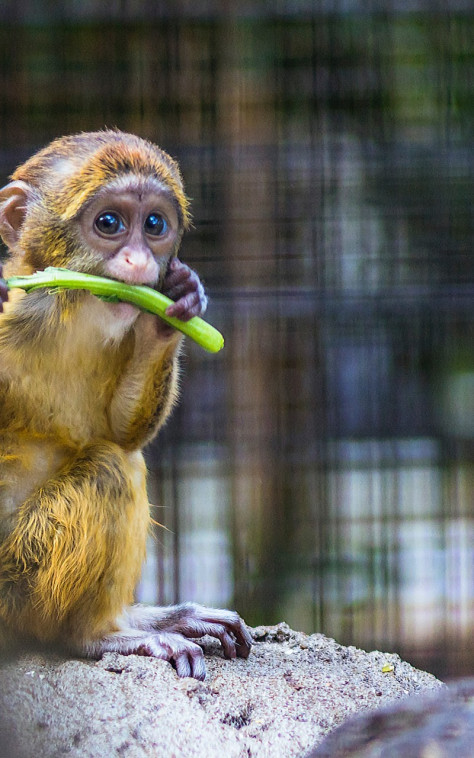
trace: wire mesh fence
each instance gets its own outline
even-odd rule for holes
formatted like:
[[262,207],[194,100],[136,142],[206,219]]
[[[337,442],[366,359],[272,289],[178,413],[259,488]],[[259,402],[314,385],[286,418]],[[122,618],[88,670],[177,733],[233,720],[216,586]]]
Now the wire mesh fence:
[[354,3],[328,10],[322,3],[247,3],[238,11],[205,3],[198,13],[183,1],[170,13],[163,4],[113,3],[106,16],[93,4],[74,4],[60,13],[45,3],[6,4],[0,12],[0,168],[4,177],[34,149],[60,133],[114,126],[152,138],[179,159],[193,206],[194,226],[183,245],[183,257],[198,270],[210,293],[209,319],[226,334],[226,350],[211,358],[188,344],[184,361],[181,404],[147,454],[154,518],[168,528],[156,530],[139,592],[144,600],[194,599],[210,604],[234,604],[251,624],[286,620],[294,627],[326,633],[345,643],[394,649],[443,676],[472,671],[473,589],[474,311],[472,97],[474,55],[472,15],[461,4],[440,15],[430,7],[382,3],[372,13]]

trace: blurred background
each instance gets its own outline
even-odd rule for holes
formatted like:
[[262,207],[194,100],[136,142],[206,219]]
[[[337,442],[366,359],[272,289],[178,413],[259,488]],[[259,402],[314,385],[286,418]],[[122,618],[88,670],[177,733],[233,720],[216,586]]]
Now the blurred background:
[[250,625],[286,621],[297,630],[323,632],[345,644],[398,652],[412,663],[445,678],[473,674],[474,580],[474,308],[473,205],[474,27],[469,1],[397,0],[256,0],[96,1],[4,0],[0,8],[0,178],[5,181],[16,165],[54,137],[64,133],[116,126],[154,140],[179,160],[192,202],[195,226],[183,242],[182,257],[199,272],[211,296],[207,318],[225,334],[226,348],[214,357],[188,341],[183,362],[181,404],[147,454],[154,519],[167,527],[155,529],[138,595],[142,601],[168,603],[189,598],[210,605],[236,607]]

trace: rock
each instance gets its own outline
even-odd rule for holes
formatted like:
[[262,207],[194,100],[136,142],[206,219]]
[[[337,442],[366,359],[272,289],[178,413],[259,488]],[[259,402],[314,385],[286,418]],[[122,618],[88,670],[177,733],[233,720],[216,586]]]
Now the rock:
[[345,647],[320,634],[306,635],[292,631],[285,623],[273,627],[259,627],[254,630],[255,645],[248,660],[227,661],[222,659],[218,642],[205,639],[208,674],[205,682],[178,678],[170,665],[162,661],[143,657],[107,654],[99,661],[76,660],[45,653],[26,654],[17,660],[5,663],[0,673],[1,741],[0,755],[4,758],[57,758],[66,754],[72,758],[102,758],[107,755],[128,758],[162,757],[251,758],[302,756],[349,717],[426,690],[438,690],[444,685],[431,675],[415,669],[396,655],[377,652],[366,653],[353,647]]
[[459,681],[439,691],[408,698],[387,707],[350,719],[336,730],[314,751],[309,754],[308,758],[387,758],[470,758],[474,755],[474,678]]

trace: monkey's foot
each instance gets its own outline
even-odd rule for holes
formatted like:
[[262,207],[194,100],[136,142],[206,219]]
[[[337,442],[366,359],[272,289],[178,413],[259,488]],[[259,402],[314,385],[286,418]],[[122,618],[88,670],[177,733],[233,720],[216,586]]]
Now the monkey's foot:
[[236,612],[205,607],[194,603],[184,603],[179,605],[167,607],[157,607],[133,606],[128,609],[128,620],[134,627],[146,630],[153,630],[181,635],[186,638],[195,639],[208,635],[217,639],[221,642],[224,656],[229,659],[240,657],[246,659],[249,655],[253,640],[244,622]]
[[191,677],[203,681],[206,676],[206,669],[203,652],[199,645],[185,638],[181,634],[166,632],[158,632],[148,637],[140,644],[135,652],[140,655],[159,658],[167,661],[171,663],[175,669],[179,677]]
[[199,645],[180,634],[166,631],[160,632],[147,632],[129,628],[110,634],[95,642],[88,643],[82,646],[80,652],[88,657],[99,658],[107,652],[116,652],[123,655],[133,654],[154,657],[170,662],[175,669],[179,677],[193,677],[199,680],[205,680],[206,670],[203,651]]

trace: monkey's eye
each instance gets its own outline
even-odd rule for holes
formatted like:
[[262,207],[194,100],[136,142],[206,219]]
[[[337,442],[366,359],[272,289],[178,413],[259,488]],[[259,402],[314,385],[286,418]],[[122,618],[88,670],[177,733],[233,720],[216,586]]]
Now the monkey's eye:
[[167,223],[165,219],[160,214],[156,213],[151,213],[146,219],[144,224],[145,232],[148,234],[155,236],[159,236],[165,233],[167,229]]
[[125,228],[124,224],[119,215],[113,212],[104,212],[99,215],[94,222],[97,229],[100,233],[108,235],[113,235],[124,230]]

